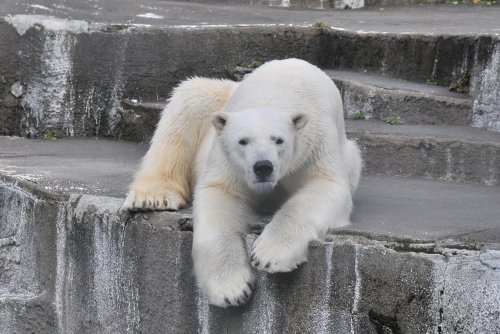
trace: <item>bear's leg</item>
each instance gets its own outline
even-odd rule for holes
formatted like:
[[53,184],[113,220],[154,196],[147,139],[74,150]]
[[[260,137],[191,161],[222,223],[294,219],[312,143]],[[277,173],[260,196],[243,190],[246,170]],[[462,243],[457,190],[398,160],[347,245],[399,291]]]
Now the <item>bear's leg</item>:
[[243,236],[249,223],[255,219],[244,200],[216,187],[201,187],[196,190],[193,208],[194,228],[192,253],[196,277],[199,285],[207,297],[209,303],[220,307],[235,306],[246,303],[250,298],[254,282],[254,276],[248,258]]
[[350,189],[348,181],[340,183],[327,179],[323,178],[309,180],[306,185],[290,198],[274,216],[271,222],[266,226],[261,234],[254,243],[251,254],[252,264],[255,268],[272,273],[279,272],[287,272],[293,270],[300,264],[306,261],[309,242],[323,236],[330,227],[341,227],[349,224],[349,216],[352,205]]
[[163,112],[149,148],[136,175],[124,204],[124,207],[130,210],[176,210],[187,205],[191,197],[192,189],[196,181],[196,161],[200,148],[207,139],[207,134],[211,126],[210,117],[214,112],[220,111],[229,98],[237,84],[233,81],[198,78],[193,78],[182,83],[176,88],[167,106]]

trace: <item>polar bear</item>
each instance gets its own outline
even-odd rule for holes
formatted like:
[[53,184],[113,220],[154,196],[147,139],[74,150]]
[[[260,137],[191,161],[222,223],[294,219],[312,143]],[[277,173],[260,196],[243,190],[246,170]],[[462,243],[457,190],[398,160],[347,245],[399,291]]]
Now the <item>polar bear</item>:
[[[193,194],[193,225],[194,229],[192,253],[196,278],[211,304],[222,307],[244,304],[251,297],[254,281],[252,267],[271,273],[291,271],[306,260],[309,242],[324,235],[329,228],[348,225],[352,204],[352,194],[358,183],[362,166],[360,152],[355,143],[346,138],[341,97],[332,80],[319,69],[305,61],[294,59],[269,61],[250,74],[240,83],[224,80],[193,78],[181,83],[175,90],[161,118],[148,151],[132,184],[124,205],[131,210],[175,210],[187,206]],[[259,215],[270,213],[274,216],[254,242],[248,256],[243,236],[249,224],[258,220]]]

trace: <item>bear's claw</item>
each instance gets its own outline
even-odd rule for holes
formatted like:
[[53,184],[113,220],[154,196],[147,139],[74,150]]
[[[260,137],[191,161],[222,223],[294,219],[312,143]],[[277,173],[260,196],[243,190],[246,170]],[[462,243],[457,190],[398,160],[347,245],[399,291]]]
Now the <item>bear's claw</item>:
[[265,230],[255,241],[250,256],[250,263],[254,268],[271,273],[285,272],[289,272],[296,269],[301,264],[307,261],[307,242],[301,243],[296,240],[289,243],[279,237],[274,237],[268,232],[267,234]]
[[167,190],[155,191],[145,191],[131,190],[127,196],[123,205],[124,208],[133,211],[144,211],[167,210],[173,210],[175,211],[182,207],[186,204],[182,197],[173,192]]
[[223,279],[211,279],[206,285],[202,287],[207,297],[209,303],[216,306],[224,308],[231,306],[239,306],[248,302],[251,298],[254,286],[253,282],[254,276],[249,266],[246,270],[238,271],[233,273],[233,275],[228,275]]
[[227,295],[223,297],[223,302],[218,302],[216,296],[212,296],[212,298],[209,297],[209,302],[217,306],[225,308],[231,306],[239,306],[243,305],[248,302],[251,298],[252,294],[252,290],[253,284],[251,284],[247,282],[246,284],[246,288],[241,292],[237,295],[232,297],[228,296]]

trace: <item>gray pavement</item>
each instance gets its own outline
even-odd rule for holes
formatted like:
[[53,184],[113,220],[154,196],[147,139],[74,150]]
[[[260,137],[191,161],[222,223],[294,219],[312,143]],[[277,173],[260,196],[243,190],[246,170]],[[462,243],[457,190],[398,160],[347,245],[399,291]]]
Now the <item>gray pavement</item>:
[[0,173],[35,183],[46,190],[55,192],[100,195],[124,198],[127,192],[128,185],[132,179],[133,174],[138,167],[141,159],[147,149],[145,145],[128,142],[102,139],[84,138],[49,140],[29,140],[17,137],[0,137]]
[[320,22],[336,28],[358,31],[369,31],[397,33],[464,34],[483,34],[500,35],[500,25],[498,18],[500,14],[500,6],[445,5],[417,6],[372,7],[356,10],[317,10],[276,7],[222,3],[218,4],[145,0],[139,2],[131,0],[86,1],[74,0],[63,1],[41,0],[20,1],[12,0],[4,0],[0,5],[0,16],[13,15],[41,15],[100,24],[132,25],[158,27],[180,25],[243,25],[276,24],[311,25]]
[[[354,209],[352,217],[352,224],[346,231],[367,233],[373,237],[408,238],[415,240],[436,240],[449,239],[464,240],[469,237],[479,242],[500,243],[500,223],[498,204],[500,200],[500,188],[495,186],[485,186],[447,183],[418,179],[411,179],[382,176],[364,176],[354,198]],[[31,140],[14,137],[0,137],[0,174],[7,175],[13,178],[33,182],[47,191],[69,194],[88,194],[124,198],[138,164],[147,147],[136,143],[91,138],[44,140]]]

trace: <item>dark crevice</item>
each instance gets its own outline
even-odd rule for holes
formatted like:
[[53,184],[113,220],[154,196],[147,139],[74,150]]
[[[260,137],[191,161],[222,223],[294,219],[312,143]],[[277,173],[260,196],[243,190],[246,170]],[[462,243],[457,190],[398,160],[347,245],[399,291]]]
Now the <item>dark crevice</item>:
[[392,316],[389,316],[374,312],[373,310],[369,310],[368,314],[370,321],[374,326],[377,333],[382,334],[387,333],[387,329],[390,329],[393,334],[401,334],[403,333],[398,323],[396,315]]
[[182,218],[178,220],[178,222],[181,231],[193,231],[193,227],[192,220],[191,218]]

